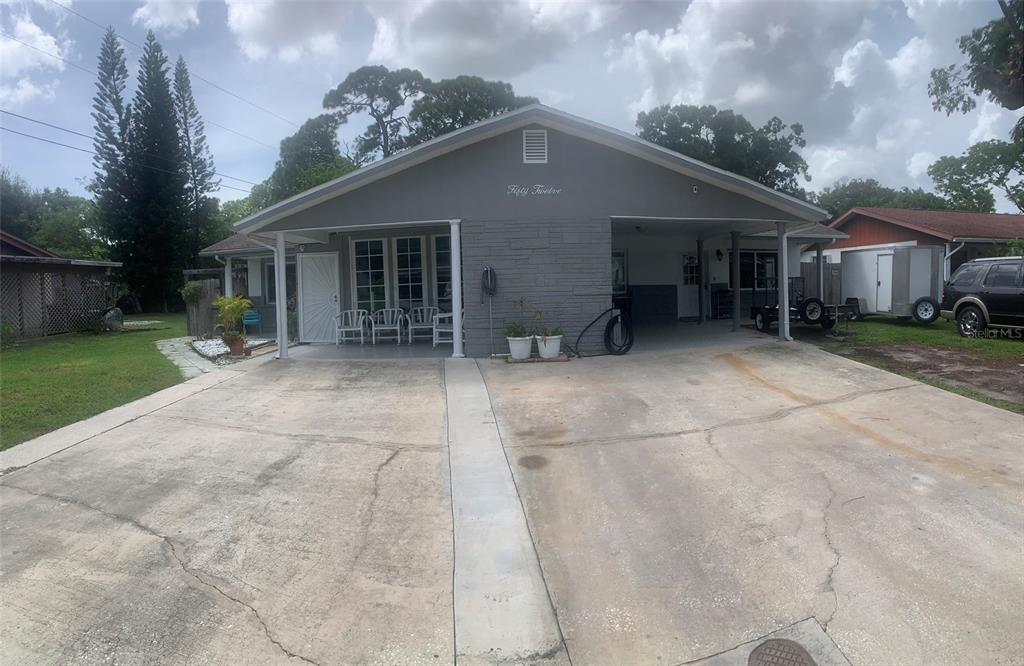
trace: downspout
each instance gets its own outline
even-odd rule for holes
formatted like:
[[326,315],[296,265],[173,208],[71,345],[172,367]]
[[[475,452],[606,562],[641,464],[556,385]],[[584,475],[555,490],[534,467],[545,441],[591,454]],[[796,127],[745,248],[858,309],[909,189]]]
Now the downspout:
[[943,268],[944,276],[944,281],[949,279],[951,273],[950,266],[950,258],[965,247],[965,242],[961,241],[959,245],[954,249],[950,250],[951,243],[946,243],[946,249],[947,251],[944,257],[944,264]]

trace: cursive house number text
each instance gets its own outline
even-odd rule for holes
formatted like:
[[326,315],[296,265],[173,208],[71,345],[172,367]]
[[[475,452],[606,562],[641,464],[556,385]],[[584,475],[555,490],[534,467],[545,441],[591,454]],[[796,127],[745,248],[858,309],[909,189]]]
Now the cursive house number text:
[[553,196],[562,194],[562,189],[543,184],[527,185],[512,184],[507,186],[507,194],[516,197],[545,196]]

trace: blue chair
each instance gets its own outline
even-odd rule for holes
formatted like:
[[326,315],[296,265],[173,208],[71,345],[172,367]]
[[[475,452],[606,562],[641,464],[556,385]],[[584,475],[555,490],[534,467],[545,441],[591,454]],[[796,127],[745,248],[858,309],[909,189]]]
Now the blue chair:
[[260,313],[257,309],[252,308],[245,311],[242,321],[243,332],[247,333],[248,326],[256,326],[259,333],[262,333],[262,326]]

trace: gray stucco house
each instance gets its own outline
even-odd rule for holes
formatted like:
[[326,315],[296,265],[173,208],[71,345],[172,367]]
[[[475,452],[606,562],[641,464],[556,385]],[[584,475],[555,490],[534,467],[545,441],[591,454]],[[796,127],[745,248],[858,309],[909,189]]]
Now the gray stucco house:
[[[821,246],[846,235],[821,225],[828,213],[803,201],[642,140],[637,137],[542,105],[533,105],[472,125],[382,160],[269,207],[235,224],[236,235],[203,251],[204,255],[220,257],[237,280],[239,268],[249,296],[264,312],[270,329],[282,330],[287,319],[284,293],[293,299],[301,342],[334,342],[333,316],[342,309],[435,305],[454,314],[457,331],[461,312],[465,339],[455,339],[454,355],[488,356],[508,321],[521,318],[517,303],[524,300],[527,318],[540,311],[544,324],[559,325],[570,339],[611,304],[616,293],[630,293],[635,321],[703,320],[712,316],[731,316],[737,326],[755,276],[799,275],[799,252],[805,245]],[[492,299],[493,316],[479,286],[482,272],[488,265],[496,271],[499,291]],[[599,333],[583,345],[592,348],[600,344]],[[721,312],[722,294],[729,296],[725,313]],[[779,335],[789,336],[786,320]]]

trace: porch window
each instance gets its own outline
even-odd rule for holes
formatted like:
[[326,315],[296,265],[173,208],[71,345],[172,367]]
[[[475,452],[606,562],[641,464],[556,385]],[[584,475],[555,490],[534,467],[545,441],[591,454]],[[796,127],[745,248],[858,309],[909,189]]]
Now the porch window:
[[612,262],[611,270],[612,276],[611,280],[612,284],[613,294],[618,295],[625,294],[628,287],[626,253],[623,251],[612,252]]
[[422,306],[425,302],[424,295],[423,239],[419,237],[395,238],[395,276],[397,292],[397,306],[409,310],[414,307]]
[[387,275],[385,250],[386,244],[384,239],[352,240],[352,254],[354,302],[357,309],[364,309],[372,312],[387,307]]
[[700,266],[696,256],[688,255],[683,258],[683,286],[699,286],[700,282]]
[[433,246],[434,288],[435,305],[443,312],[450,312],[452,307],[451,245],[449,235],[439,235],[432,238]]
[[[264,290],[267,305],[276,304],[276,292],[275,267],[273,263],[270,262],[263,264]],[[288,300],[292,301],[295,297],[297,293],[296,265],[293,260],[286,263],[286,287]]]
[[[763,278],[775,279],[777,275],[777,253],[773,251],[740,251],[740,289],[750,289],[754,287],[756,278],[759,287],[765,286]],[[731,267],[729,271],[729,287],[733,288]],[[732,254],[730,251],[729,256],[730,267],[732,260]]]

